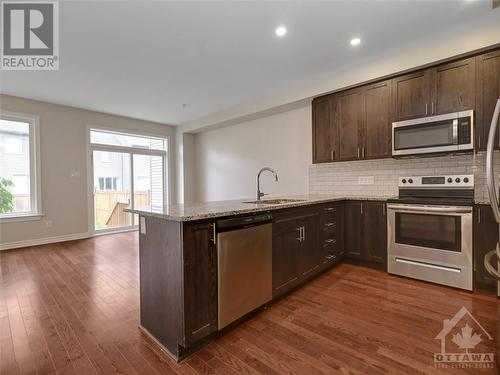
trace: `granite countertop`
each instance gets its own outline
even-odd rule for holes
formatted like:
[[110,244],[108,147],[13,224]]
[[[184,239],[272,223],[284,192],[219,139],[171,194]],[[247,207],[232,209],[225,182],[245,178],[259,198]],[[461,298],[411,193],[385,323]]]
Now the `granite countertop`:
[[370,200],[385,201],[389,197],[351,197],[331,195],[300,195],[296,196],[274,197],[264,199],[264,201],[271,199],[293,199],[301,201],[278,204],[265,204],[243,203],[254,201],[256,198],[201,203],[168,205],[161,207],[147,207],[135,209],[126,209],[123,211],[139,214],[145,216],[150,216],[177,221],[191,221],[212,218],[274,210],[286,208],[305,206],[313,204],[323,203],[344,200]]

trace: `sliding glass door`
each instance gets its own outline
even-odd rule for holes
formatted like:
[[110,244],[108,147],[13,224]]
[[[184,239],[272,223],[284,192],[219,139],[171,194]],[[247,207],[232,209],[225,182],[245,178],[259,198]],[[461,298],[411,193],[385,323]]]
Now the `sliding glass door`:
[[91,137],[93,185],[93,227],[96,232],[116,231],[135,228],[138,224],[138,217],[124,211],[125,208],[159,207],[165,205],[167,196],[166,187],[166,140],[161,139],[105,132],[98,130],[91,130]]

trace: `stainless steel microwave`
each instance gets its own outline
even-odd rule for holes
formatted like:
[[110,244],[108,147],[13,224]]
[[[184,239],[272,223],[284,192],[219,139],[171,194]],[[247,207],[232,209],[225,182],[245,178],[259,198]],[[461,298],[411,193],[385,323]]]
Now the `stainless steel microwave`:
[[466,151],[474,149],[474,111],[471,110],[404,121],[396,122],[392,123],[392,157],[411,155]]

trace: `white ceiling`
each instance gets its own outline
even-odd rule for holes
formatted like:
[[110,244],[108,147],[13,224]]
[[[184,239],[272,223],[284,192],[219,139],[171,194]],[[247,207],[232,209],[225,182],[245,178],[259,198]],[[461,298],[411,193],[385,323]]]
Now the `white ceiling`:
[[[492,12],[491,1],[425,1],[247,2],[164,2],[160,1],[60,2],[60,70],[48,72],[1,71],[0,88],[3,93],[170,124],[180,124],[219,111],[266,97],[347,66],[351,63],[420,39],[424,40],[459,26],[491,20]],[[288,26],[288,34],[281,39],[274,36],[274,28],[281,24]],[[349,46],[349,40],[354,36],[360,36],[363,42],[356,49]]]

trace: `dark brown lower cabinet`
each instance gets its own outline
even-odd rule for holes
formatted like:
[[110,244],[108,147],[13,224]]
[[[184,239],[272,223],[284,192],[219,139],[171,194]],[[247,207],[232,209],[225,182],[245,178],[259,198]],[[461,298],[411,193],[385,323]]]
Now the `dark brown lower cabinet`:
[[362,224],[362,209],[360,201],[348,201],[344,203],[344,245],[345,257],[353,259],[363,259]]
[[217,330],[217,287],[216,248],[214,244],[212,222],[200,221],[184,223],[146,216],[145,225],[139,236],[140,248],[140,273],[141,327],[161,344],[178,360],[190,352],[191,348]]
[[342,203],[335,203],[314,206],[306,209],[302,208],[288,210],[274,214],[273,233],[273,296],[279,296],[294,288],[303,281],[312,277],[326,268],[342,259],[343,253],[341,230],[342,226]]
[[491,207],[488,205],[476,205],[474,213],[474,286],[475,290],[479,290],[496,292],[497,288],[497,283],[495,279],[489,275],[484,266],[484,258],[485,254],[494,249],[499,239],[498,224],[495,219]]
[[387,261],[387,228],[386,209],[385,202],[369,201],[347,201],[344,205],[344,242],[345,256],[348,258],[378,264],[385,268]]

